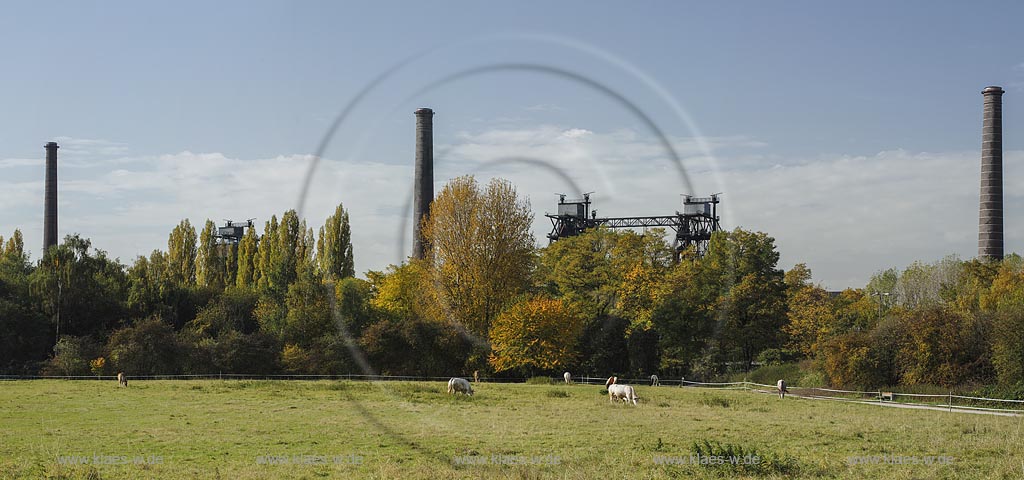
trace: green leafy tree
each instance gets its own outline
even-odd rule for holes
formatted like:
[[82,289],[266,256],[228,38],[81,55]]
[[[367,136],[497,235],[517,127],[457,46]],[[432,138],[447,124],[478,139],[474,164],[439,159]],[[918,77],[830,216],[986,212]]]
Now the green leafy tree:
[[605,228],[590,229],[580,235],[562,239],[541,250],[540,261],[547,278],[542,281],[550,287],[549,291],[570,302],[587,318],[594,319],[611,314],[617,300],[618,287],[622,284],[612,260],[612,251],[619,238],[617,233]]
[[698,360],[706,354],[716,336],[717,325],[715,307],[719,293],[708,280],[701,263],[693,261],[681,261],[668,274],[656,295],[650,321],[660,335],[661,371],[683,374],[689,374]]
[[226,265],[215,236],[217,232],[216,227],[212,221],[207,219],[203,229],[199,236],[196,259],[196,282],[198,286],[212,288],[219,291],[223,289],[225,282]]
[[47,363],[42,372],[47,375],[68,376],[81,376],[91,374],[89,361],[99,355],[101,350],[99,345],[90,337],[63,336],[54,347],[54,355]]
[[470,340],[454,325],[414,317],[402,319],[398,319],[385,316],[366,328],[359,341],[370,365],[382,374],[435,376],[450,375],[454,372],[466,372],[465,360],[472,350],[473,346]]
[[255,312],[259,297],[253,290],[236,287],[229,287],[214,301],[201,310],[189,324],[191,330],[202,336],[209,337],[218,337],[229,331],[235,331],[247,334],[253,333],[260,328],[255,316]]
[[16,230],[0,253],[0,333],[0,374],[30,374],[36,363],[41,361],[49,355],[54,339],[53,333],[49,327],[49,320],[44,314],[37,299],[33,297],[30,280],[33,270],[24,251],[22,236],[20,230]]
[[355,275],[349,218],[348,213],[340,203],[333,214],[327,218],[325,225],[320,228],[317,244],[317,261],[320,272],[327,281],[337,281]]
[[358,337],[366,327],[375,321],[377,314],[371,303],[373,296],[373,285],[367,281],[352,277],[348,277],[338,282],[335,286],[336,307],[338,316],[337,320],[341,322],[350,337]]
[[748,370],[759,353],[766,348],[785,343],[782,327],[786,321],[786,286],[783,272],[776,268],[779,257],[773,238],[762,232],[751,232],[738,228],[730,232],[717,232],[713,234],[705,257],[700,260],[702,273],[701,282],[719,293],[715,308],[718,325],[712,349],[726,355],[726,360],[741,361]]
[[195,285],[196,277],[197,237],[194,227],[190,224],[189,219],[184,219],[172,231],[169,236],[168,243],[167,260],[170,279],[180,285],[191,286]]
[[107,346],[110,361],[116,371],[122,371],[132,375],[163,375],[180,373],[182,368],[181,357],[182,349],[173,328],[159,319],[154,317],[116,331],[110,336]]
[[287,291],[289,285],[296,279],[300,263],[300,244],[304,236],[305,232],[295,210],[288,210],[282,217],[277,230],[276,243],[275,247],[271,250],[269,288],[277,294],[282,294]]
[[781,275],[765,277],[753,274],[748,274],[729,290],[729,294],[720,300],[719,309],[725,314],[722,343],[725,350],[734,352],[733,358],[743,361],[748,370],[759,353],[763,350],[783,343],[782,328],[786,320],[786,305]]
[[273,283],[272,279],[274,267],[274,260],[277,256],[276,251],[278,247],[278,231],[279,227],[276,215],[273,215],[269,221],[265,222],[264,231],[263,235],[259,243],[259,262],[258,275],[253,275],[259,290],[265,291],[271,288]]
[[330,298],[334,293],[328,290],[308,269],[300,278],[289,286],[286,301],[287,312],[283,332],[283,339],[286,343],[298,345],[305,348],[312,346],[317,339],[336,331],[332,320]]
[[33,272],[30,279],[31,293],[39,300],[46,315],[54,320],[54,330],[57,335],[103,335],[115,326],[116,322],[124,317],[125,309],[124,301],[127,293],[127,281],[123,265],[108,258],[102,250],[92,249],[91,242],[76,235],[68,235],[64,242],[49,249],[37,268]]
[[246,334],[231,330],[217,338],[215,342],[210,343],[211,355],[214,363],[214,367],[217,371],[244,374],[275,374],[281,371],[280,359],[281,345],[275,336],[260,332]]
[[255,228],[249,228],[246,231],[237,248],[237,273],[235,279],[235,285],[242,288],[255,288],[260,280],[260,256],[259,240]]

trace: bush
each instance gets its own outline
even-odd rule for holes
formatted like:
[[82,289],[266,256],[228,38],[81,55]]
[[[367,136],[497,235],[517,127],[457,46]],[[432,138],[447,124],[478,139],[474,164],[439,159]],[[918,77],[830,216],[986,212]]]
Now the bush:
[[90,360],[99,356],[100,352],[99,345],[89,337],[62,336],[54,347],[54,356],[48,361],[43,370],[43,375],[74,376],[90,374]]
[[550,385],[554,383],[550,377],[542,376],[535,376],[527,379],[525,383],[529,384]]
[[757,362],[764,366],[782,365],[782,364],[795,361],[798,357],[797,353],[787,349],[777,349],[776,348],[763,350],[757,357]]
[[403,319],[386,318],[368,326],[359,341],[371,366],[384,374],[401,375],[445,376],[453,372],[464,371],[466,361],[473,346],[470,339],[450,325],[413,318]]
[[770,365],[766,365],[751,371],[744,374],[734,374],[730,377],[736,381],[740,381],[744,379],[756,383],[771,385],[775,385],[778,379],[785,379],[789,384],[803,386],[798,384],[797,380],[803,376],[803,372],[797,363],[786,363],[788,364]]
[[177,374],[181,372],[186,355],[181,354],[185,351],[181,347],[173,328],[155,316],[114,332],[108,342],[109,359],[114,371],[126,372],[132,375],[162,375]]
[[272,374],[280,372],[279,359],[280,345],[275,337],[264,333],[242,334],[233,331],[219,337],[213,347],[214,360],[217,371],[244,374]]
[[814,370],[804,370],[804,374],[796,381],[794,385],[799,387],[814,388],[823,388],[828,386],[825,376],[822,372]]

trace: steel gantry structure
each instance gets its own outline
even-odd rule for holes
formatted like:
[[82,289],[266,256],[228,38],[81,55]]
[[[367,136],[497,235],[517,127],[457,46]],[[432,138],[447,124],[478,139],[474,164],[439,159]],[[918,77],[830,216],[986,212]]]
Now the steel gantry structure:
[[706,253],[712,233],[720,230],[719,218],[716,212],[720,194],[713,194],[708,197],[696,197],[689,195],[683,195],[683,211],[670,215],[658,216],[612,217],[598,218],[595,210],[591,210],[590,192],[585,194],[582,198],[566,200],[566,195],[560,193],[557,214],[545,214],[552,222],[552,231],[547,236],[550,242],[563,238],[578,235],[588,229],[604,226],[610,228],[669,227],[675,232],[676,255],[692,246],[699,257]]

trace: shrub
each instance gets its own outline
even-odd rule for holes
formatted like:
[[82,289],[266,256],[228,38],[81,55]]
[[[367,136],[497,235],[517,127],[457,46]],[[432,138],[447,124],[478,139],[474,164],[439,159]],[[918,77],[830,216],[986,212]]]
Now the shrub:
[[797,353],[786,349],[777,349],[773,348],[762,351],[757,357],[757,361],[764,366],[770,366],[781,365],[796,360],[798,357]]
[[98,357],[90,362],[90,369],[94,375],[99,376],[103,375],[104,371],[105,371],[106,361],[104,357]]
[[90,373],[89,359],[98,356],[100,348],[91,338],[85,337],[62,336],[54,347],[54,356],[47,363],[42,372],[46,375],[58,375],[63,376],[86,375]]
[[178,374],[182,369],[183,351],[172,327],[155,316],[116,331],[111,336],[108,342],[109,359],[115,370],[127,372],[131,375],[157,375]]
[[274,337],[265,333],[242,334],[232,331],[218,338],[213,350],[215,366],[218,371],[245,374],[271,374],[280,372],[279,363],[280,345]]
[[530,384],[550,385],[554,383],[550,377],[542,376],[535,376],[527,379],[525,383]]

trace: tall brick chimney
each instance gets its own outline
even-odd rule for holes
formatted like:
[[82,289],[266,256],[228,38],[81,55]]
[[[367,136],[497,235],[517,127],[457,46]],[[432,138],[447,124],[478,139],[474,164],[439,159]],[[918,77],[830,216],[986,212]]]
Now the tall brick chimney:
[[420,108],[415,111],[416,119],[416,132],[414,188],[413,237],[413,258],[423,258],[426,250],[426,245],[422,237],[421,228],[422,221],[429,213],[431,203],[433,199],[433,158],[432,135],[432,119],[434,112],[428,108]]
[[989,86],[983,90],[983,118],[981,164],[981,175],[978,244],[978,257],[993,260],[1002,260],[1004,253],[1003,224],[1002,136],[1002,123],[1001,100],[1004,90],[997,86]]
[[45,180],[44,195],[44,210],[43,255],[51,247],[57,245],[57,225],[58,221],[57,212],[57,151],[59,147],[57,143],[53,142],[48,142],[44,147],[46,151]]

